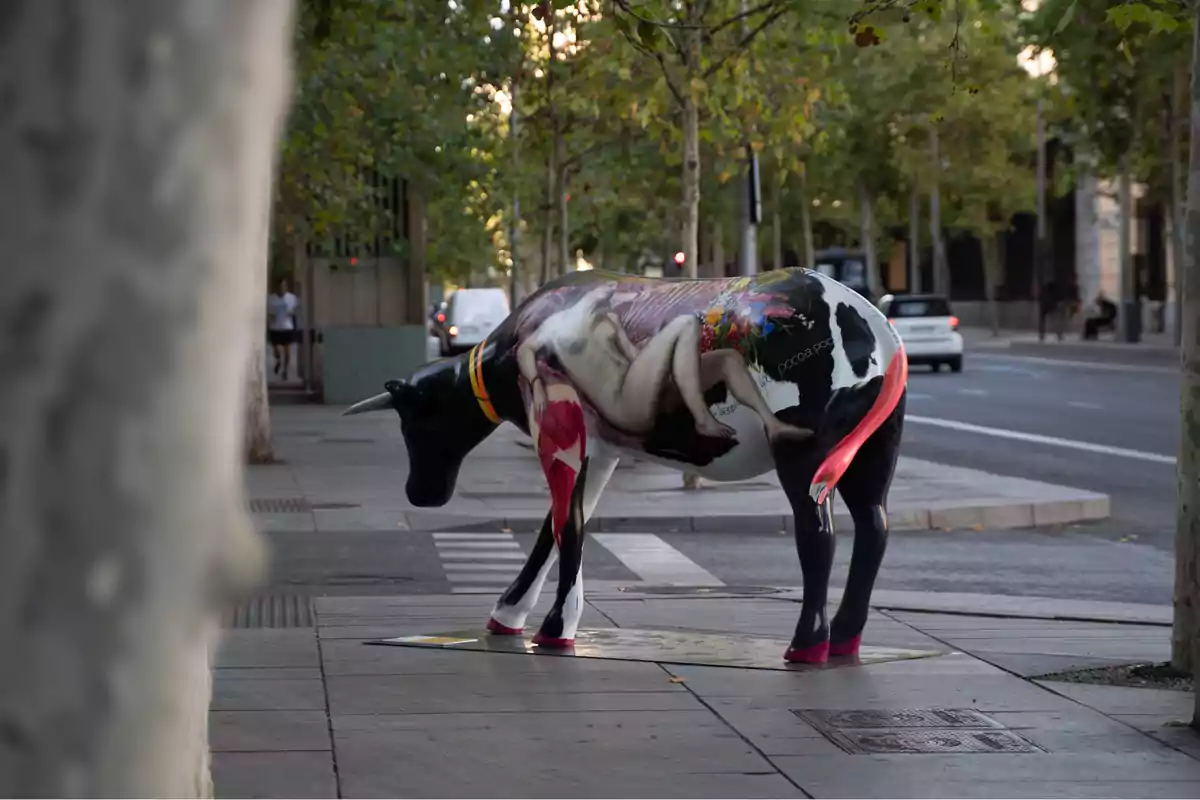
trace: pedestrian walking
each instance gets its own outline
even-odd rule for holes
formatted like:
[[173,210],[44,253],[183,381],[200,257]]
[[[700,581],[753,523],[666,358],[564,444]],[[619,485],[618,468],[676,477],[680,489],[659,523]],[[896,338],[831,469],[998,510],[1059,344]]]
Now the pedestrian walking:
[[279,280],[275,292],[269,295],[267,303],[268,315],[268,341],[272,347],[275,360],[274,373],[286,381],[290,374],[291,347],[295,340],[296,328],[296,313],[298,306],[298,299],[290,290],[290,282],[286,277]]

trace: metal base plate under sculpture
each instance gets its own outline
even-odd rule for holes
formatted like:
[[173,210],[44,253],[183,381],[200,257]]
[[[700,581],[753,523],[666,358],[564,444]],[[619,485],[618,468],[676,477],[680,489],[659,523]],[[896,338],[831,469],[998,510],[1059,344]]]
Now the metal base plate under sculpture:
[[707,632],[610,628],[612,629],[579,629],[573,649],[551,649],[533,645],[531,634],[516,636],[500,636],[477,630],[462,630],[368,641],[367,644],[542,656],[586,658],[791,671],[807,671],[946,655],[947,651],[939,651],[862,646],[858,657],[831,657],[828,663],[820,665],[788,664],[781,658],[789,643],[778,639]]

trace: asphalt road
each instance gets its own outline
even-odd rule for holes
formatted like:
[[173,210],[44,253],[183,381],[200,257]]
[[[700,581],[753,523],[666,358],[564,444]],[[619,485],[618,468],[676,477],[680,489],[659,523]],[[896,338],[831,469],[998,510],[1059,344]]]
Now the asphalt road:
[[[990,593],[1169,604],[1171,599],[1175,484],[1173,460],[1177,443],[1178,376],[1172,368],[1136,363],[1137,355],[1097,357],[1096,363],[1009,354],[970,349],[963,374],[913,369],[904,452],[912,457],[1105,492],[1112,497],[1113,519],[1102,523],[1034,531],[907,532],[894,534],[879,581],[880,588],[919,591]],[[444,593],[451,590],[454,567],[441,556],[433,533],[389,530],[336,533],[274,533],[273,591],[324,594]],[[698,568],[730,586],[799,585],[799,568],[790,536],[730,532],[699,534],[659,534],[660,540],[684,559],[684,571]],[[646,578],[602,542],[593,542],[585,555],[587,579],[633,581]],[[843,581],[851,544],[849,531],[840,531],[834,585]],[[528,553],[533,537],[517,534],[509,546]]]
[[1178,443],[1178,372],[1172,369],[1112,361],[1091,363],[1009,355],[991,352],[970,352],[963,374],[933,373],[915,367],[911,375],[904,453],[942,463],[1104,492],[1112,497],[1113,521],[1098,527],[1170,550],[1175,510],[1175,456]]

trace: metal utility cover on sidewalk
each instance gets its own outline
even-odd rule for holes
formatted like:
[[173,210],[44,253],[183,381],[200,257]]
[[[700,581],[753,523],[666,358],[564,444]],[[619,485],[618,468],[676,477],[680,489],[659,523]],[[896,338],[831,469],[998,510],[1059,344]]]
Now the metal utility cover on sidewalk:
[[846,710],[842,711],[792,709],[794,713],[843,750],[852,754],[937,754],[1030,753],[1043,752],[1036,746],[1006,728],[999,722],[973,709]]
[[530,636],[500,636],[477,630],[461,630],[367,641],[368,644],[432,648],[539,656],[568,657],[792,671],[809,671],[892,661],[924,658],[947,654],[939,651],[863,646],[858,657],[831,658],[826,665],[787,664],[781,657],[789,644],[783,640],[759,637],[730,635],[712,632],[697,632],[615,628],[611,629],[588,629],[578,631],[573,649],[565,650],[541,648],[533,644]]

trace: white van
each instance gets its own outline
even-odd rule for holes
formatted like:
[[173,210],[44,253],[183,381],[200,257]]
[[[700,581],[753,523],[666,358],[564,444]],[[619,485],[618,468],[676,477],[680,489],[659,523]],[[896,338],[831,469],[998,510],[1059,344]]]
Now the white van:
[[443,355],[448,356],[465,351],[479,343],[509,317],[510,309],[508,297],[504,290],[499,288],[468,288],[455,291],[447,302],[445,326],[446,335],[443,341]]

